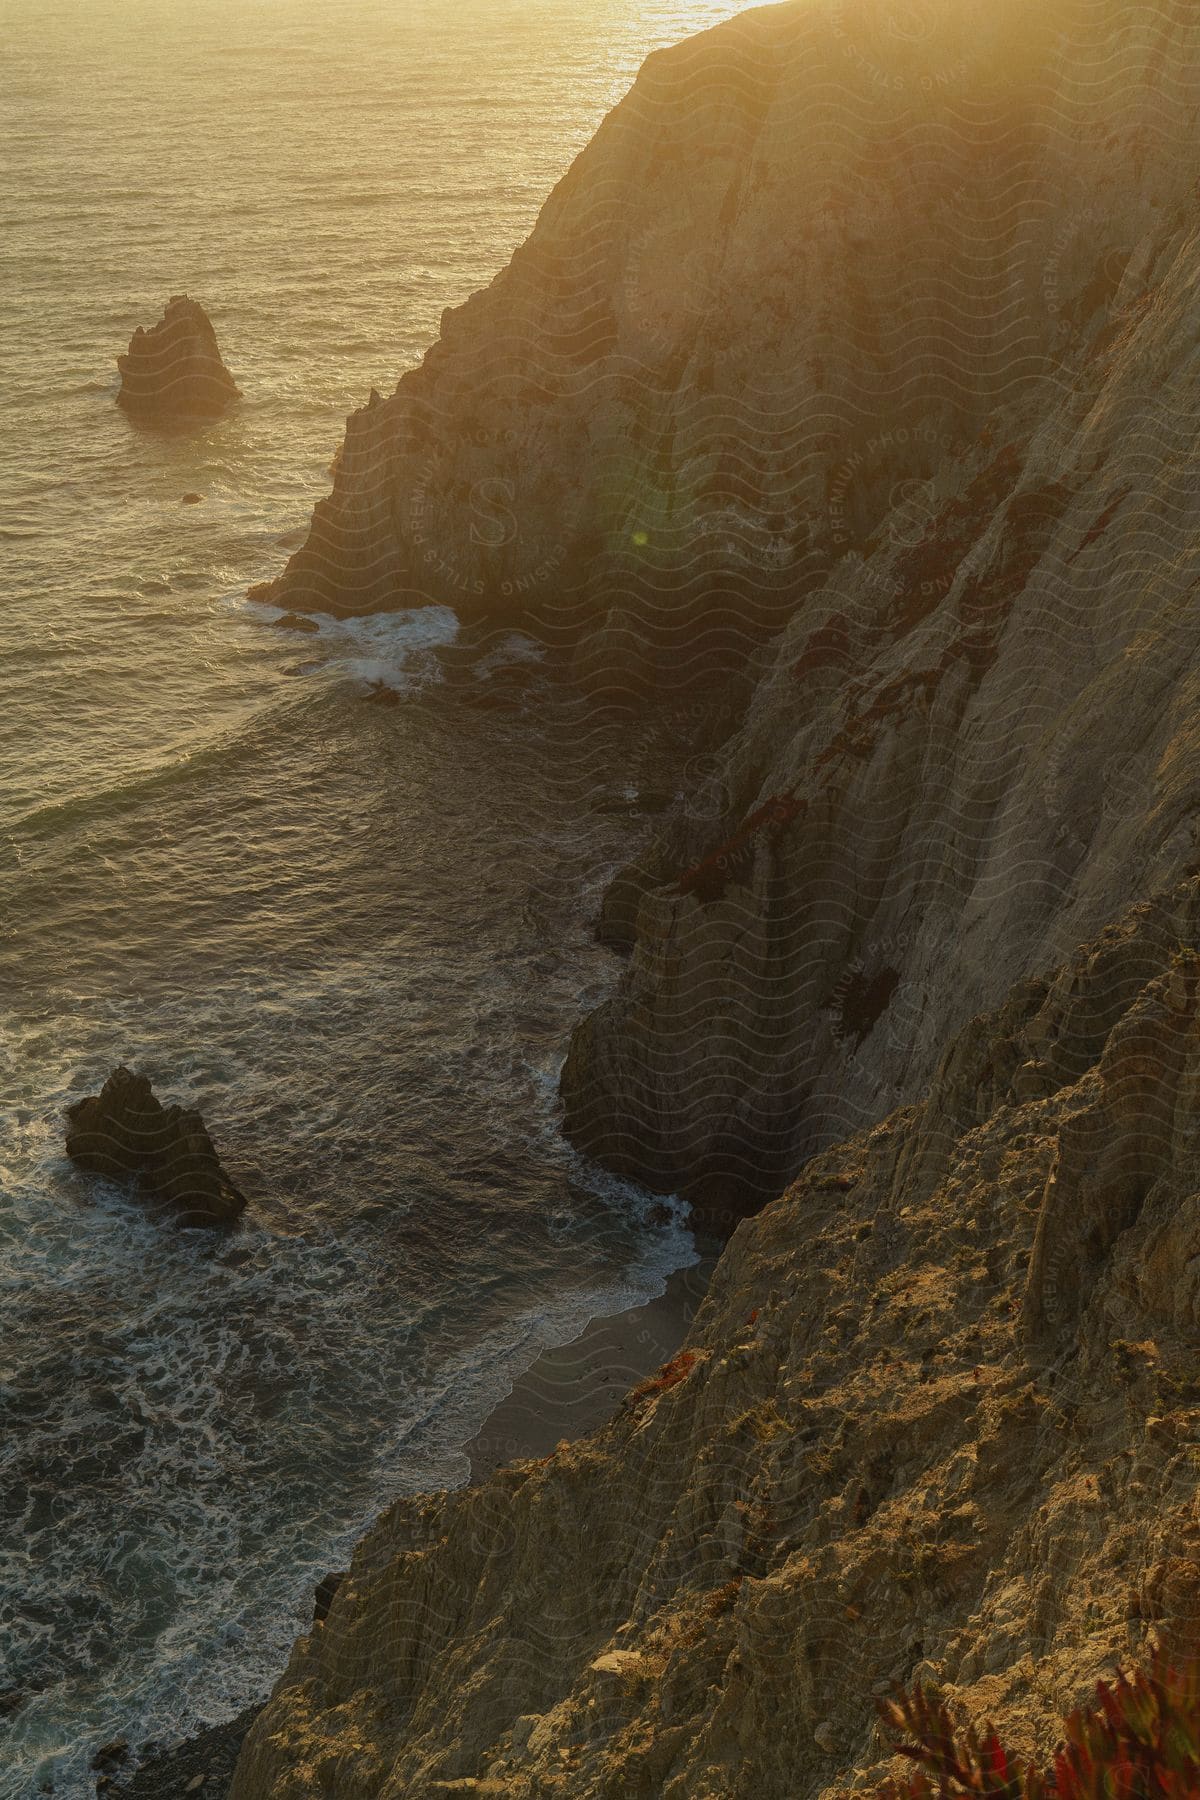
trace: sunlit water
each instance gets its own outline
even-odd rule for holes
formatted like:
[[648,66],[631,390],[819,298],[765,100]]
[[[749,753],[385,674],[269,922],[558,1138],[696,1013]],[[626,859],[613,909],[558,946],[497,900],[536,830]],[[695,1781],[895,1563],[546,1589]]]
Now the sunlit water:
[[[587,923],[607,871],[632,849],[639,825],[621,812],[629,732],[611,735],[557,696],[516,637],[478,674],[447,682],[436,654],[456,622],[439,609],[291,636],[240,595],[279,566],[322,490],[345,414],[422,353],[445,307],[490,278],[647,50],[737,9],[736,0],[249,0],[6,2],[0,140],[0,335],[5,346],[0,472],[3,607],[0,611],[0,1289],[0,1796],[91,1794],[87,1756],[105,1736],[167,1737],[230,1714],[269,1685],[310,1605],[313,1584],[390,1494],[464,1477],[463,1443],[540,1343],[567,1338],[590,1314],[648,1297],[692,1253],[685,1228],[576,1162],[557,1134],[553,1087],[570,1024],[612,979]],[[234,1178],[253,1195],[246,1229],[218,1245],[147,1221],[132,1198],[81,1178],[62,1158],[62,1106],[124,1059],[205,1111]],[[175,291],[205,302],[246,399],[233,416],[188,436],[146,432],[117,410],[114,357]]]

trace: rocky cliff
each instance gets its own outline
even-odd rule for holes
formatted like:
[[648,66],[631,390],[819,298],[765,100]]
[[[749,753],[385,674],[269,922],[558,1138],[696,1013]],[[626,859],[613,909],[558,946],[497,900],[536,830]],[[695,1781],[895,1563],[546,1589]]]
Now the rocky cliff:
[[[753,713],[705,791],[689,791],[657,850],[613,892],[605,930],[636,949],[627,988],[575,1044],[564,1087],[570,1130],[588,1150],[662,1188],[683,1186],[717,1211],[775,1191],[812,1148],[918,1094],[950,1029],[1131,898],[1171,831],[1138,846],[1119,823],[1127,792],[1148,798],[1149,745],[1132,720],[1141,705],[1165,749],[1155,695],[1180,672],[1189,637],[1169,621],[1187,586],[1188,469],[1164,476],[1166,457],[1187,456],[1190,223],[1196,211],[1199,26],[1183,0],[1013,0],[989,10],[945,0],[904,13],[881,0],[801,0],[752,11],[654,58],[547,203],[532,236],[488,290],[450,313],[424,364],[354,417],[307,542],[264,596],[303,611],[451,601],[463,614],[518,618],[570,654],[576,673],[615,698],[757,653],[761,680]],[[725,854],[731,879],[677,891],[689,868]],[[1155,638],[1158,673],[1125,660],[1141,632]],[[1122,708],[1121,731],[1089,728],[1095,700]],[[1150,390],[1168,365],[1181,386],[1165,403]],[[760,831],[757,816],[778,798],[791,815]]]
[[532,235],[488,289],[443,316],[441,336],[418,368],[350,419],[329,495],[283,577],[257,592],[293,609],[348,611],[442,601],[485,616],[522,617],[609,688],[659,681],[768,636],[834,561],[867,541],[892,503],[957,456],[998,408],[1060,372],[1062,347],[1106,311],[1133,248],[1190,189],[1195,88],[1194,28],[1183,4],[1133,5],[1127,0],[1012,0],[992,9],[943,0],[901,13],[887,0],[798,0],[753,10],[653,58],[547,202]]
[[622,990],[578,1034],[563,1078],[570,1130],[592,1152],[664,1189],[684,1184],[718,1207],[775,1189],[809,1154],[921,1093],[950,1034],[1023,975],[1055,961],[1132,899],[1179,874],[1196,857],[1199,786],[1196,623],[1199,366],[1194,355],[1200,246],[1190,212],[1164,219],[1131,253],[1113,299],[1053,387],[1004,412],[928,482],[918,529],[906,502],[801,605],[768,655],[750,713],[702,793],[692,793],[654,850],[609,896],[608,931],[633,947]]
[[1154,1639],[1200,1648],[1200,1502],[1197,1459],[1200,1214],[1195,1116],[1200,1090],[1200,881],[1141,904],[1049,975],[1020,984],[999,1011],[975,1019],[944,1053],[925,1100],[813,1160],[786,1195],[735,1232],[685,1352],[596,1435],[469,1489],[394,1506],[364,1540],[323,1624],[304,1640],[241,1756],[234,1800],[407,1800],[441,1794],[659,1800],[785,1800],[869,1789],[883,1771],[871,1695],[895,1679],[935,1680],[966,1717],[999,1716],[1019,1749],[1047,1751],[1063,1711],[1101,1674]]
[[[660,683],[718,651],[750,661],[748,713],[605,903],[603,934],[631,955],[620,991],[575,1037],[562,1079],[568,1129],[591,1152],[726,1219],[788,1186],[731,1237],[688,1346],[598,1434],[466,1490],[402,1503],[381,1518],[248,1737],[235,1800],[387,1800],[444,1794],[601,1800],[787,1800],[871,1790],[886,1763],[871,1696],[895,1679],[936,1682],[962,1717],[998,1716],[1018,1749],[1045,1751],[1092,1680],[1155,1640],[1200,1650],[1197,1101],[1200,1074],[1197,410],[1200,237],[1196,183],[1200,23],[1176,0],[1045,0],[981,9],[959,0],[913,8],[814,0],[752,12],[652,61],[547,206],[532,240],[488,292],[452,314],[423,367],[351,423],[333,490],[276,594],[291,606],[403,604],[458,594],[482,614],[519,610],[602,684]],[[505,520],[489,542],[479,507],[500,502]]]

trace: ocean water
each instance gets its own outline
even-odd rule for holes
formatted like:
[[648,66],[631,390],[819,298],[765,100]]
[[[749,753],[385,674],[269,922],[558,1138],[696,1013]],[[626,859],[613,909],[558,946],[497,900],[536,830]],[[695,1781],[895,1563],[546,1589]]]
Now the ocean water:
[[[265,1690],[310,1611],[312,1586],[393,1494],[464,1478],[462,1444],[540,1345],[568,1338],[590,1315],[648,1298],[694,1251],[682,1217],[578,1161],[558,1136],[553,1090],[569,1028],[614,977],[588,926],[602,884],[648,826],[621,805],[629,784],[669,763],[678,723],[663,717],[614,731],[556,690],[516,633],[478,671],[446,672],[455,616],[436,606],[294,636],[243,599],[247,585],[277,571],[322,492],[345,414],[422,354],[444,308],[489,279],[529,229],[541,201],[650,50],[739,9],[730,0],[3,0],[0,223],[0,696],[0,1797],[91,1794],[87,1758],[105,1737],[168,1738],[229,1715]],[[151,1224],[128,1194],[80,1177],[62,1157],[62,1108],[123,1059],[150,1073],[162,1095],[199,1104],[250,1207],[244,1230],[221,1242]],[[230,418],[183,435],[138,428],[115,407],[115,355],[180,290],[203,300],[246,399]]]

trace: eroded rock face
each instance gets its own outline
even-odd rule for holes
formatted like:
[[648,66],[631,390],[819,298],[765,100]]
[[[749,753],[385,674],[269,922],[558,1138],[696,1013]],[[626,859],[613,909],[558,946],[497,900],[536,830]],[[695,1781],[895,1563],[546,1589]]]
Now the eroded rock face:
[[232,1225],[245,1209],[245,1199],[225,1175],[199,1112],[176,1105],[164,1107],[154,1095],[149,1080],[121,1066],[108,1077],[99,1095],[88,1097],[68,1109],[67,1154],[80,1167],[115,1181],[134,1179],[146,1195],[169,1209],[181,1227],[218,1227]]
[[185,295],[171,297],[160,322],[147,332],[142,326],[135,331],[127,353],[117,359],[122,381],[117,402],[130,413],[167,419],[216,416],[242,396],[222,360],[213,326],[201,305]]
[[1060,382],[1008,408],[927,483],[917,529],[907,501],[886,518],[864,554],[846,556],[826,585],[807,596],[769,654],[745,723],[721,753],[706,786],[688,794],[654,848],[614,889],[614,926],[633,953],[619,992],[577,1032],[562,1080],[569,1132],[590,1152],[657,1187],[753,1205],[777,1190],[811,1154],[922,1093],[950,1036],[1022,977],[1054,963],[1138,895],[1178,876],[1200,856],[1195,822],[1200,794],[1200,654],[1189,626],[1200,569],[1200,466],[1194,422],[1200,414],[1200,370],[1193,355],[1200,242],[1192,222],[1173,215],[1139,242],[1107,314],[1063,363]]
[[[559,641],[623,677],[688,661],[699,621],[743,621],[760,680],[743,726],[610,898],[603,928],[633,954],[624,986],[576,1038],[563,1080],[569,1126],[584,1146],[655,1185],[697,1190],[713,1214],[793,1185],[733,1233],[685,1352],[596,1435],[466,1490],[402,1500],[373,1527],[244,1746],[235,1800],[388,1800],[439,1792],[560,1800],[834,1800],[885,1773],[871,1695],[894,1680],[934,1679],[968,1718],[1000,1717],[1018,1750],[1049,1752],[1066,1708],[1155,1639],[1200,1649],[1198,1154],[1200,679],[1193,622],[1200,561],[1194,115],[1200,60],[1195,12],[1172,0],[927,6],[910,34],[884,4],[817,0],[750,13],[652,63],[548,205],[531,242],[486,294],[451,315],[423,368],[351,424],[333,488],[281,590],[300,609],[453,600],[534,608]],[[516,528],[494,547],[469,529],[479,500],[506,504]]]
[[752,10],[653,58],[547,202],[530,238],[488,288],[444,315],[440,339],[390,396],[355,413],[306,543],[260,596],[294,610],[349,612],[441,602],[465,611],[514,617],[577,657],[577,670],[601,693],[677,681],[762,643],[839,558],[865,544],[900,497],[919,535],[922,485],[968,451],[995,412],[1059,373],[1062,348],[1105,323],[1134,246],[1189,194],[1196,171],[1194,21],[1182,0],[1141,8],[1133,30],[1127,0],[1010,0],[1001,8],[932,0],[909,33],[884,0],[798,0]]
[[601,929],[634,955],[623,989],[576,1037],[562,1083],[569,1131],[588,1152],[659,1189],[685,1189],[714,1223],[776,1193],[810,1153],[921,1092],[949,1035],[1030,969],[1059,957],[1137,894],[1186,865],[1192,662],[1188,632],[1198,391],[1190,367],[1200,56],[1194,7],[1068,0],[985,8],[934,0],[909,36],[883,0],[808,0],[750,11],[651,61],[548,202],[529,241],[487,291],[445,315],[441,339],[391,396],[356,413],[307,542],[264,596],[304,612],[446,601],[464,611],[520,613],[598,694],[618,698],[748,654],[761,679],[749,715],[705,787],[692,784],[656,848],[613,890]]
[[1200,1154],[1194,1122],[1200,1071],[1200,882],[1193,878],[1133,910],[1049,974],[1019,984],[996,1012],[976,1017],[947,1049],[925,1098],[814,1160],[783,1198],[740,1226],[725,1252],[685,1350],[662,1381],[635,1392],[609,1426],[540,1463],[518,1463],[472,1489],[400,1501],[367,1534],[323,1621],[305,1637],[242,1753],[233,1800],[399,1800],[440,1791],[505,1795],[507,1800],[714,1800],[838,1796],[881,1780],[887,1753],[875,1732],[873,1694],[896,1679],[934,1679],[967,1719],[999,1718],[1018,1748],[1045,1756],[1058,1737],[1061,1708],[1088,1698],[1092,1682],[1160,1637],[1183,1653],[1200,1646],[1200,1483],[1195,1346],[1200,1329]]

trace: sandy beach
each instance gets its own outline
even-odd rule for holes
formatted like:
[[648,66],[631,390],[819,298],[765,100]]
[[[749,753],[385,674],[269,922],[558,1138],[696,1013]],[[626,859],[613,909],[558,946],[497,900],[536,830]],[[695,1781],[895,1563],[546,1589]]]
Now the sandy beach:
[[566,1345],[543,1352],[494,1409],[476,1437],[465,1446],[471,1458],[471,1480],[476,1483],[507,1462],[549,1455],[561,1440],[579,1438],[610,1418],[632,1386],[652,1374],[680,1348],[706,1291],[715,1260],[706,1255],[694,1265],[672,1275],[664,1294],[639,1307],[591,1320],[582,1333]]
[[[630,1389],[653,1373],[680,1348],[703,1299],[715,1264],[715,1255],[706,1249],[695,1264],[672,1275],[663,1294],[643,1305],[590,1321],[583,1331],[566,1345],[542,1352],[465,1447],[471,1459],[470,1481],[481,1482],[496,1468],[514,1460],[547,1456],[562,1439],[579,1438],[611,1418]],[[109,1791],[139,1800],[168,1800],[194,1790],[206,1800],[226,1800],[240,1744],[259,1709],[254,1706],[226,1725],[215,1727],[176,1747],[148,1757],[126,1785],[117,1774]]]

